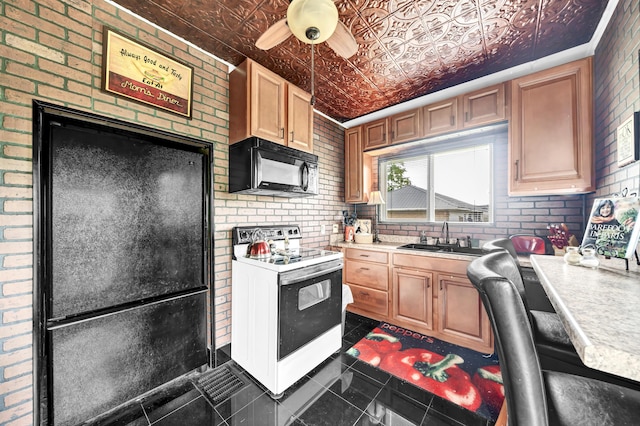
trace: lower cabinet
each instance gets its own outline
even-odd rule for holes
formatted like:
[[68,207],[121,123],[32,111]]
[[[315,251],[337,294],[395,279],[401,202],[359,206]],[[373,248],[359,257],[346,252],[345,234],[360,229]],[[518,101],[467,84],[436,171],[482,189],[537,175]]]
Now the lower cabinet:
[[422,330],[433,330],[434,326],[433,317],[433,274],[429,272],[399,268],[393,268],[392,318],[413,329],[419,328]]
[[466,268],[470,262],[465,260],[394,253],[392,262],[393,278],[391,300],[392,310],[391,321],[395,324],[456,344],[486,353],[493,353],[493,338],[489,320],[478,293],[466,276]]
[[351,289],[355,302],[346,306],[349,311],[378,320],[385,321],[462,346],[485,353],[493,353],[493,336],[489,320],[478,293],[466,276],[466,269],[471,260],[399,253],[388,251],[347,248],[345,254],[344,279]]
[[445,340],[475,349],[482,352],[493,352],[493,345],[491,324],[477,292],[466,276],[443,273],[436,273],[436,281],[438,286],[437,297],[438,314],[437,327],[437,332],[441,334]]
[[349,311],[378,320],[389,320],[389,299],[388,295],[389,283],[388,253],[382,252],[348,248],[345,252],[345,258],[343,275],[345,283],[349,285],[353,296],[354,302],[348,305]]

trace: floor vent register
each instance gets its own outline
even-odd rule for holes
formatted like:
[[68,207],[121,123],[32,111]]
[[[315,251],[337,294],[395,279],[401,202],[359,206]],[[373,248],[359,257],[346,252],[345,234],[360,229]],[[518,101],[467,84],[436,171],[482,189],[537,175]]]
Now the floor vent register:
[[193,383],[214,406],[226,399],[238,390],[245,386],[244,381],[226,367],[222,366],[217,368],[198,377]]

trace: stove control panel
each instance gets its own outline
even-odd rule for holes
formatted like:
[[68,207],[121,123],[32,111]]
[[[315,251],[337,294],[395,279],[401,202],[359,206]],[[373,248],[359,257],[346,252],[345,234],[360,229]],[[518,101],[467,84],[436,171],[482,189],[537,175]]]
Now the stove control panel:
[[233,228],[232,233],[232,243],[234,246],[238,244],[245,244],[253,242],[254,235],[257,231],[261,239],[277,241],[284,240],[285,238],[292,239],[301,239],[302,237],[299,226],[295,225],[278,225],[276,226],[260,226],[238,227]]

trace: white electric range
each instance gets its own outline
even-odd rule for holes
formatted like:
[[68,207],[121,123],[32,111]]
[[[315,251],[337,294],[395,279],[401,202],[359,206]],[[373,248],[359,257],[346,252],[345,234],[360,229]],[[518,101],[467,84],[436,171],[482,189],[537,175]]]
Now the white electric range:
[[[232,232],[233,253],[232,270],[232,331],[231,358],[267,388],[274,397],[280,395],[290,386],[341,348],[342,273],[343,253],[302,247],[300,243],[302,238],[298,225],[282,225],[262,227],[235,227]],[[253,258],[247,254],[257,231],[273,245],[272,255],[265,258]]]

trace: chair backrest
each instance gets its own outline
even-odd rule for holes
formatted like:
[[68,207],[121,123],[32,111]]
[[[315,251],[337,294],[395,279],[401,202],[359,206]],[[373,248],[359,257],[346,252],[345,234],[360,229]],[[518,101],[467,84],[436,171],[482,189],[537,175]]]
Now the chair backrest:
[[502,271],[503,275],[515,285],[523,301],[528,316],[530,320],[529,307],[527,303],[524,282],[522,275],[522,271],[517,260],[517,254],[512,242],[509,238],[502,238],[493,240],[486,243],[482,246],[482,250],[486,253],[490,253],[498,251],[506,251],[514,261],[513,263],[514,267],[511,267],[510,263],[504,266]]
[[545,239],[537,236],[531,235],[512,235],[510,238],[513,244],[515,251],[519,254],[545,254],[547,251],[546,246]]
[[512,257],[504,249],[486,254],[476,259],[468,266],[467,275],[478,291],[493,328],[507,403],[509,426],[548,426],[548,419],[546,398],[542,372],[534,341],[532,330],[523,300],[515,286],[505,275],[517,268]]
[[496,239],[490,241],[486,243],[482,246],[483,251],[490,252],[502,249],[507,251],[512,257],[514,259],[517,261],[517,257],[518,255],[516,251],[515,247],[511,239],[507,238],[502,238]]

